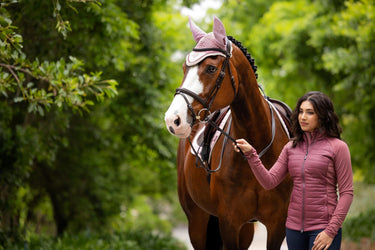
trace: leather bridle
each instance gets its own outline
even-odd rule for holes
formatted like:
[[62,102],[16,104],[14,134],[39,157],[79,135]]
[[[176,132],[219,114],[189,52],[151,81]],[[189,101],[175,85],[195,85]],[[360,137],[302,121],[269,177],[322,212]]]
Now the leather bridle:
[[[177,88],[175,94],[176,95],[178,94],[182,96],[187,104],[187,106],[192,115],[193,120],[190,124],[191,128],[196,120],[203,122],[207,121],[210,117],[211,112],[210,111],[211,106],[222,84],[223,80],[225,76],[225,71],[228,66],[229,73],[235,97],[237,93],[235,80],[232,74],[230,66],[229,60],[231,56],[231,41],[227,40],[226,52],[222,49],[218,48],[194,48],[193,51],[217,51],[222,53],[225,55],[225,59],[222,65],[221,70],[217,79],[214,87],[206,99],[204,99],[195,93],[185,88]],[[196,115],[186,95],[191,97],[198,102],[203,105],[203,109],[201,109]],[[205,111],[209,114],[202,119],[201,114],[201,113]]]

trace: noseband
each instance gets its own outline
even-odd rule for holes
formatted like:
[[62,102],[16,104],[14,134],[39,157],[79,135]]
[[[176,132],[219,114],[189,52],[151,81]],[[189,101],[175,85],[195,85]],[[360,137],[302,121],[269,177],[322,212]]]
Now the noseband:
[[[236,89],[235,80],[232,74],[230,66],[229,60],[231,56],[231,42],[228,40],[226,48],[226,51],[219,48],[194,48],[193,51],[218,51],[226,55],[225,60],[222,65],[221,70],[217,79],[215,85],[210,94],[206,99],[204,99],[195,93],[185,88],[177,88],[175,94],[175,95],[180,94],[184,99],[187,104],[188,108],[192,115],[193,120],[190,124],[191,128],[197,119],[199,122],[204,122],[208,120],[211,114],[210,109],[213,102],[222,84],[223,80],[225,76],[225,70],[227,66],[228,68],[229,74],[231,78],[232,85],[235,97],[237,93]],[[195,100],[202,104],[204,108],[202,109],[196,115],[191,105],[186,96],[186,95],[190,96]],[[208,116],[207,116],[202,119],[201,114],[203,112],[208,112]]]

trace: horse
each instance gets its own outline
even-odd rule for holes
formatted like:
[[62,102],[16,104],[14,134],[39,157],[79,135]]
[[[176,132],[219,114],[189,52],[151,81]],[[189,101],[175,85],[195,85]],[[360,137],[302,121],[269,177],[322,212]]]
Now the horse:
[[[285,237],[285,224],[292,183],[289,176],[276,188],[268,191],[262,188],[256,179],[243,155],[234,151],[235,138],[243,138],[250,142],[257,151],[264,165],[269,169],[277,159],[283,147],[289,139],[284,120],[287,115],[282,116],[276,107],[283,103],[267,97],[259,88],[254,60],[240,42],[227,35],[223,23],[214,16],[213,32],[207,33],[202,30],[189,18],[190,28],[197,43],[194,49],[187,55],[183,68],[184,75],[181,85],[176,90],[173,100],[165,114],[165,124],[170,133],[179,138],[177,153],[177,175],[179,200],[188,220],[188,230],[191,243],[194,249],[248,249],[254,237],[254,222],[258,221],[264,224],[267,230],[267,249],[279,249]],[[209,147],[209,157],[203,157],[193,145],[198,136],[208,127],[221,133],[213,147]],[[224,110],[230,111],[227,121],[222,127],[213,122],[213,115]],[[282,105],[287,112],[290,116],[290,108]]]

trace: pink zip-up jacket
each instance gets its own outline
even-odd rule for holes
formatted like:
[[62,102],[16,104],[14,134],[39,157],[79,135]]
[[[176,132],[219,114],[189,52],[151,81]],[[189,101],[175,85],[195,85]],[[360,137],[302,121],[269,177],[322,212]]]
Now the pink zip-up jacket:
[[[353,178],[350,154],[347,144],[340,139],[327,137],[316,131],[312,133],[305,133],[303,141],[299,142],[295,148],[292,147],[292,141],[288,142],[284,147],[277,161],[270,170],[266,169],[261,162],[255,149],[253,149],[245,154],[249,164],[258,181],[264,188],[268,190],[277,186],[289,173],[292,179],[294,184],[289,204],[286,227],[293,230],[304,231],[309,231],[323,229],[329,236],[333,238],[341,227],[351,205],[353,198]],[[337,187],[339,191],[339,200],[337,194]]]

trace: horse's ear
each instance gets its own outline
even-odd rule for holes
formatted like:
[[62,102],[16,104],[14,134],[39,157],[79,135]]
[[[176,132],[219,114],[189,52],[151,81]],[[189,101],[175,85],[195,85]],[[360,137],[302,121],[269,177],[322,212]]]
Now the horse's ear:
[[226,34],[224,26],[222,22],[215,16],[214,19],[213,29],[213,33],[217,42],[220,47],[226,47],[227,40],[226,39]]
[[201,40],[200,39],[206,35],[206,32],[202,31],[193,21],[190,17],[189,15],[189,22],[190,28],[192,32],[194,38],[197,43]]

